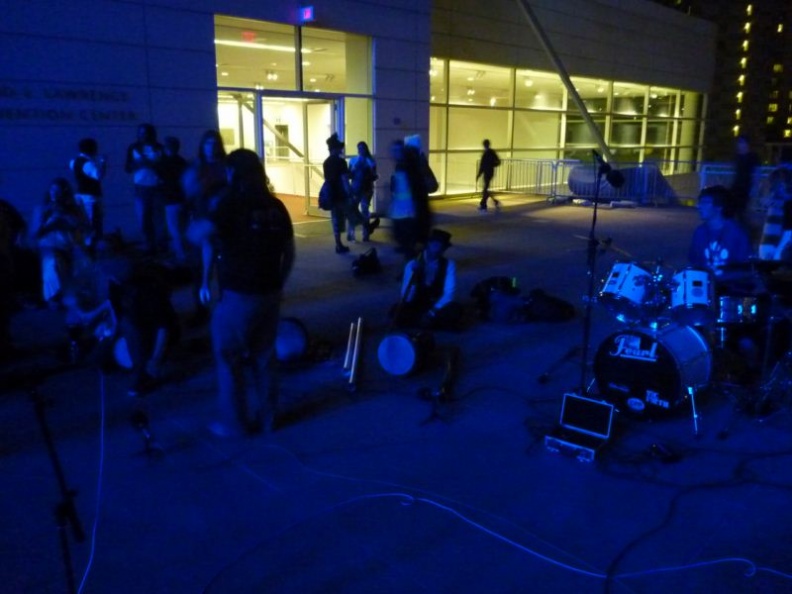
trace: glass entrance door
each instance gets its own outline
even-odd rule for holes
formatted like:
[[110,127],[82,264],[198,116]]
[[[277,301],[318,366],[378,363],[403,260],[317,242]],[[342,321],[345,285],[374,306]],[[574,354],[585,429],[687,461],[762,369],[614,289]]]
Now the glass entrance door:
[[320,214],[317,204],[319,190],[323,182],[322,164],[327,155],[326,139],[335,131],[341,132],[338,125],[339,102],[335,100],[317,99],[261,97],[262,151],[267,173],[278,197],[297,208],[297,200],[305,213]]

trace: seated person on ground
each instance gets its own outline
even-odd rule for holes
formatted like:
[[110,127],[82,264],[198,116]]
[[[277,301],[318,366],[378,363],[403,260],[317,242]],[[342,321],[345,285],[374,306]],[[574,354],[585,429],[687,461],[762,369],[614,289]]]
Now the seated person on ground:
[[443,253],[451,246],[451,233],[438,229],[433,229],[430,233],[425,249],[414,259],[406,263],[401,288],[401,301],[393,310],[395,326],[404,327],[417,327],[444,330],[457,330],[462,314],[462,305],[453,301],[456,287],[456,267],[454,261],[446,258]]
[[149,263],[133,263],[125,258],[114,258],[100,261],[95,268],[93,282],[83,283],[82,290],[66,299],[67,307],[71,310],[67,316],[73,323],[94,327],[96,336],[103,342],[98,354],[98,363],[104,366],[113,356],[113,347],[118,340],[124,338],[134,378],[128,395],[137,396],[150,391],[157,385],[168,350],[178,341],[180,332],[177,315],[170,298],[170,290],[161,270]]

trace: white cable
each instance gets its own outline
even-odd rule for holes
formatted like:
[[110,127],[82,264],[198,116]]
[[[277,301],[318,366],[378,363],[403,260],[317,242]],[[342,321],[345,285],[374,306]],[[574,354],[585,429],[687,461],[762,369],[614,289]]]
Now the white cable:
[[80,584],[78,590],[78,594],[82,593],[91,570],[95,554],[96,540],[100,509],[102,492],[104,461],[105,439],[105,395],[104,374],[100,371],[100,429],[99,436],[100,440],[99,455],[99,464],[96,493],[95,515],[91,533],[91,545],[89,558]]

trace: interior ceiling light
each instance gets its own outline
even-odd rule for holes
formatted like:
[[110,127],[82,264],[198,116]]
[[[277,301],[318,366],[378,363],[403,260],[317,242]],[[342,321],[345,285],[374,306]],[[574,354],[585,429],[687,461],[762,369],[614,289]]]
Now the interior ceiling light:
[[526,87],[530,87],[534,85],[534,81],[532,79],[528,78],[527,78],[524,80],[524,84]]
[[[215,45],[244,48],[290,53],[295,53],[295,48],[290,46],[276,45],[253,42],[238,41],[219,39],[214,40]],[[300,51],[303,53],[312,53],[312,50],[304,48]]]

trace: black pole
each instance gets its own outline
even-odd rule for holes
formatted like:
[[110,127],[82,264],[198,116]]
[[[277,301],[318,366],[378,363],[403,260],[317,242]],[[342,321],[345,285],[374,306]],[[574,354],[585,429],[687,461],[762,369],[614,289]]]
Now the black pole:
[[586,386],[589,345],[590,339],[592,309],[593,305],[597,250],[599,243],[596,237],[596,228],[601,179],[602,176],[608,173],[610,167],[605,163],[601,163],[594,152],[594,160],[597,171],[595,180],[593,213],[587,247],[587,265],[588,283],[586,305],[584,320],[581,359],[580,391],[581,395],[586,396],[588,391]]
[[58,484],[61,496],[61,500],[55,507],[56,524],[59,532],[61,547],[69,594],[77,593],[69,543],[66,527],[70,524],[75,541],[79,543],[85,541],[85,535],[74,502],[76,491],[69,488],[59,459],[49,427],[47,423],[44,400],[34,387],[30,392],[30,396],[34,404],[36,414]]

